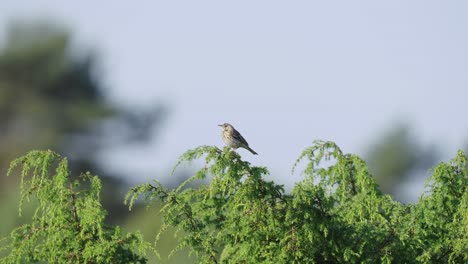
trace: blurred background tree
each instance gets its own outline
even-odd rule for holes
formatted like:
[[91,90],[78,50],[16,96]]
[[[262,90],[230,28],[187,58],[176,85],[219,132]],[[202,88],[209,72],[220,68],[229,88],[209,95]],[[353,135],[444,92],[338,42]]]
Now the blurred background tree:
[[89,129],[92,122],[112,114],[112,109],[103,103],[102,89],[97,81],[93,76],[94,66],[94,55],[74,56],[70,49],[70,36],[67,31],[51,23],[27,24],[17,23],[11,25],[8,31],[5,46],[0,55],[0,145],[0,158],[1,166],[3,170],[11,159],[32,148],[61,148],[65,136],[70,133],[83,132]]
[[394,198],[406,203],[408,198],[403,196],[403,192],[400,189],[404,183],[415,177],[429,176],[428,171],[435,163],[439,158],[439,153],[436,146],[424,146],[412,131],[410,124],[403,122],[394,124],[389,128],[373,143],[369,146],[366,157],[366,161],[372,174],[376,179],[382,191],[393,196]]
[[[109,174],[96,161],[96,156],[100,149],[105,147],[110,135],[115,134],[119,136],[118,144],[134,141],[146,142],[150,139],[155,126],[161,124],[166,113],[162,107],[136,113],[132,111],[121,109],[107,102],[105,96],[106,92],[99,78],[97,56],[91,51],[80,50],[73,42],[70,32],[64,27],[48,21],[40,21],[28,23],[18,22],[12,23],[8,29],[3,47],[0,53],[0,169],[3,176],[0,177],[1,199],[2,203],[11,203],[12,193],[16,193],[18,185],[11,189],[9,187],[15,179],[3,177],[10,161],[32,149],[53,149],[71,157],[72,172],[76,173],[89,170],[100,175],[104,181],[103,201],[110,214],[109,221],[123,222],[128,211],[122,204],[122,199],[117,199],[111,193],[120,192],[125,193],[129,184]],[[12,226],[2,225],[2,234]],[[14,206],[4,206],[0,208],[14,208]],[[9,211],[12,216],[17,215]]]

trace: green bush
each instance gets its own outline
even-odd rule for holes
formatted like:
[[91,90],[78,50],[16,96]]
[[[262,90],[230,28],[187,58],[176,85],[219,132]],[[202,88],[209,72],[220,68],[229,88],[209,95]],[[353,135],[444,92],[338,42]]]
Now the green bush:
[[[468,179],[465,155],[460,151],[454,160],[437,165],[427,183],[427,192],[421,196],[418,203],[406,205],[393,200],[389,195],[382,194],[363,160],[353,154],[345,154],[332,142],[316,141],[313,146],[303,151],[294,167],[306,163],[302,181],[296,184],[291,193],[286,193],[283,187],[265,179],[268,174],[267,168],[254,166],[227,148],[221,150],[216,147],[204,146],[185,152],[177,165],[204,157],[205,165],[176,189],[166,189],[158,182],[143,184],[131,189],[125,200],[131,208],[140,195],[144,197],[148,205],[157,204],[165,223],[156,235],[155,249],[158,249],[158,239],[164,232],[176,230],[178,245],[172,252],[187,248],[201,263],[468,263]],[[38,208],[31,224],[16,228],[7,240],[5,251],[9,254],[1,260],[5,263],[41,262],[66,263],[116,263],[145,262],[144,254],[150,246],[137,234],[122,234],[118,227],[103,226],[104,212],[99,201],[100,180],[88,173],[81,175],[90,188],[80,188],[78,182],[69,183],[66,159],[60,159],[58,155],[50,151],[40,152],[35,151],[13,162],[12,168],[22,165],[21,201],[35,195],[38,201]],[[210,177],[209,184],[189,184]],[[50,177],[51,165],[58,162],[56,173]],[[26,178],[30,170],[33,177]]]
[[[10,237],[4,239],[2,244],[7,244],[2,249],[6,252],[6,256],[0,259],[0,263],[35,263],[39,262],[56,263],[145,263],[147,259],[143,255],[148,245],[144,242],[139,234],[124,234],[119,227],[110,227],[103,224],[106,212],[101,206],[100,199],[101,182],[98,177],[87,173],[81,175],[78,180],[71,181],[66,159],[51,151],[32,151],[25,156],[13,161],[8,174],[16,167],[22,167],[21,174],[21,189],[20,212],[24,201],[34,199],[37,204],[37,208],[32,219],[32,223],[21,226],[12,231]],[[86,184],[88,188],[80,188],[80,181]],[[52,170],[56,166],[55,172]]]
[[[263,167],[252,166],[236,153],[227,149],[221,150],[215,147],[203,146],[185,153],[178,164],[195,160],[205,155],[205,166],[176,189],[167,190],[157,182],[140,185],[132,189],[127,196],[130,207],[138,196],[143,195],[150,204],[155,201],[164,203],[161,210],[166,224],[158,233],[157,238],[170,225],[183,233],[175,250],[187,248],[203,263],[431,263],[468,263],[468,181],[465,155],[460,151],[453,161],[438,165],[428,183],[429,191],[421,197],[417,204],[403,205],[380,192],[364,161],[355,155],[345,154],[332,142],[316,141],[312,147],[308,148],[301,154],[294,167],[305,158],[307,165],[303,171],[304,179],[296,185],[290,194],[286,194],[282,186],[265,180],[268,170]],[[188,188],[187,183],[208,177],[212,177],[210,183],[194,188]]]

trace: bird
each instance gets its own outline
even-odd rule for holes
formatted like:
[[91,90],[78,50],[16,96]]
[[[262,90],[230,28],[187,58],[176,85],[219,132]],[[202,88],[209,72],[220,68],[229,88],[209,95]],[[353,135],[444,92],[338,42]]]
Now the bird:
[[231,124],[227,123],[222,123],[224,124],[217,125],[223,128],[223,142],[228,146],[234,149],[241,148],[243,148],[249,151],[254,155],[258,155],[255,151],[250,148],[248,143],[247,142],[243,137]]

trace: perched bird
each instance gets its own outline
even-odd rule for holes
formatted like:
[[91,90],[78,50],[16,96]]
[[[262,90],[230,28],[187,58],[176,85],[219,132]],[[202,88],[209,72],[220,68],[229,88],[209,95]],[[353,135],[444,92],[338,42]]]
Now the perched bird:
[[231,125],[227,123],[222,124],[218,125],[223,128],[223,140],[226,145],[234,149],[240,148],[244,148],[251,152],[252,154],[257,155],[255,151],[250,148],[247,142],[237,130]]

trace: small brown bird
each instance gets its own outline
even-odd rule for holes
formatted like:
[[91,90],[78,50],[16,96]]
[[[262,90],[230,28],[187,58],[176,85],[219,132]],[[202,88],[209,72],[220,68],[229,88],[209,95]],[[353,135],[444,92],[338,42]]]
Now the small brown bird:
[[218,125],[223,128],[223,140],[226,145],[234,149],[240,148],[244,148],[251,152],[252,154],[257,155],[255,151],[250,148],[247,142],[237,130],[231,125],[227,123],[222,124]]

